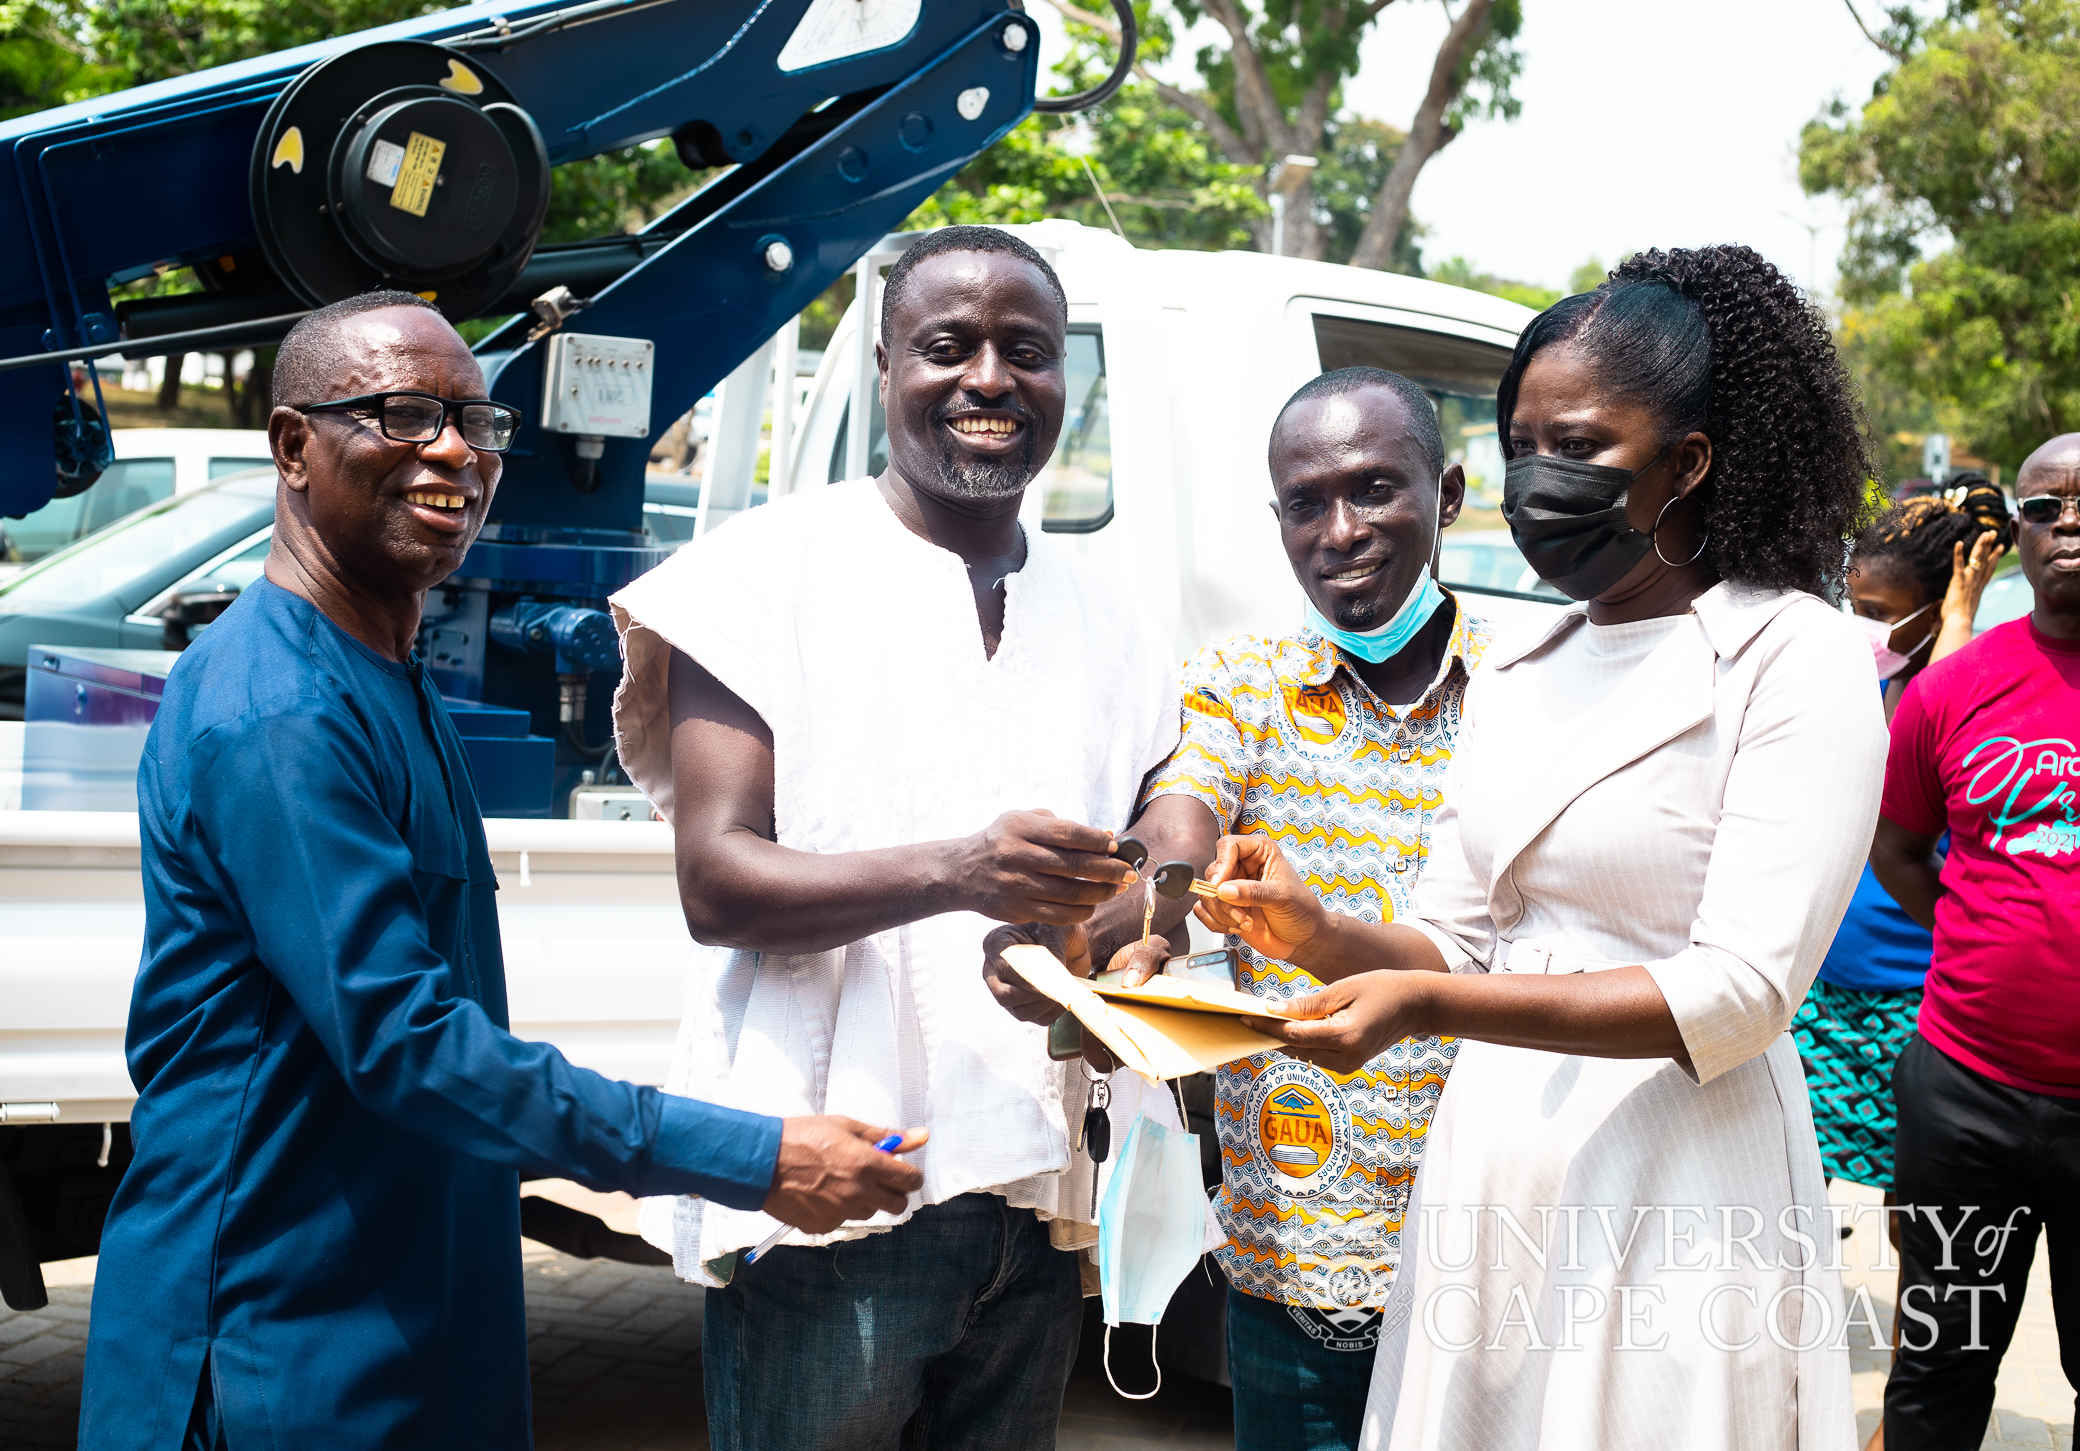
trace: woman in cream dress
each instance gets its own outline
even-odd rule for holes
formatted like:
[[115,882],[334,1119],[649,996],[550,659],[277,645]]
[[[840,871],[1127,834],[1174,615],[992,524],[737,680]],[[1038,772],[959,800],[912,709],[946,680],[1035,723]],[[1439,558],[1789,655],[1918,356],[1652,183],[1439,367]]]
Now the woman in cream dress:
[[1499,419],[1509,458],[1504,514],[1532,566],[1581,602],[1538,638],[1497,644],[1469,687],[1459,750],[1411,921],[1377,927],[1326,914],[1265,837],[1225,839],[1202,917],[1270,955],[1344,977],[1277,1029],[1297,1054],[1343,1069],[1409,1033],[1465,1039],[1431,1132],[1409,1219],[1418,1229],[1382,1332],[1363,1444],[1403,1451],[1660,1448],[1845,1451],[1854,1446],[1846,1344],[1874,1329],[1847,1323],[1802,1069],[1786,1030],[1840,921],[1872,838],[1886,746],[1867,644],[1820,592],[1836,588],[1870,471],[1855,401],[1820,320],[1770,264],[1743,247],[1635,256],[1596,292],[1564,300],[1527,328],[1500,388]]

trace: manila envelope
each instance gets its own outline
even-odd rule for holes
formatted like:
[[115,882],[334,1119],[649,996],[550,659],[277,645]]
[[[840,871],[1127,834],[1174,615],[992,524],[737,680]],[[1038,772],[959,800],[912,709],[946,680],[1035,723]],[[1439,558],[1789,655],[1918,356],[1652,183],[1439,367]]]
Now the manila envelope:
[[1254,998],[1231,988],[1159,976],[1138,988],[1109,987],[1075,976],[1045,947],[1023,943],[1004,950],[1003,959],[1034,989],[1060,1004],[1101,1041],[1121,1063],[1151,1080],[1175,1079],[1282,1046],[1278,1040],[1244,1024],[1242,1017],[1287,1018],[1293,1016],[1279,1004]]

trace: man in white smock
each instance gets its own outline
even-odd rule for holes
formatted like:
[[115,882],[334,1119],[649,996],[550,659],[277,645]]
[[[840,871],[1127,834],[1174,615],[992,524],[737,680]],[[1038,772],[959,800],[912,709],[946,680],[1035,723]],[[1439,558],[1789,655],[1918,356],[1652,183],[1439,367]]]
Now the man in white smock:
[[1065,413],[1066,296],[1045,259],[1004,232],[954,227],[923,238],[888,273],[877,356],[889,451],[885,472],[759,507],[691,545],[613,598],[627,665],[614,708],[622,762],[674,828],[680,893],[691,933],[710,947],[697,969],[671,1079],[720,1101],[783,1114],[797,1106],[926,1130],[923,1189],[908,1210],[751,1254],[777,1221],[693,1199],[673,1200],[665,1242],[682,1277],[707,1285],[703,1355],[710,1438],[720,1448],[1051,1445],[1080,1325],[1080,1249],[1094,1242],[1092,1166],[1073,1152],[1070,1127],[1084,1111],[1084,1075],[1047,1057],[1044,1030],[998,1011],[973,966],[990,921],[1066,926],[1083,920],[1132,878],[1110,853],[1146,772],[1166,757],[1177,733],[1172,667],[1127,605],[1019,513],[1027,486],[1052,454]]

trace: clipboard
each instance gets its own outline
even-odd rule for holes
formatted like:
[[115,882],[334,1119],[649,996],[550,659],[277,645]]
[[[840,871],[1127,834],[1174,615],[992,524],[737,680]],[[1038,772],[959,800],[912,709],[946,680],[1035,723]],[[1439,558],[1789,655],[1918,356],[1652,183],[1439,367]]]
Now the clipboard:
[[1281,1047],[1279,1040],[1244,1024],[1243,1017],[1291,1018],[1283,1005],[1251,997],[1226,986],[1161,977],[1135,988],[1103,986],[1075,976],[1047,949],[1030,943],[1006,948],[1003,961],[1034,989],[1061,1005],[1122,1063],[1152,1081],[1175,1079]]

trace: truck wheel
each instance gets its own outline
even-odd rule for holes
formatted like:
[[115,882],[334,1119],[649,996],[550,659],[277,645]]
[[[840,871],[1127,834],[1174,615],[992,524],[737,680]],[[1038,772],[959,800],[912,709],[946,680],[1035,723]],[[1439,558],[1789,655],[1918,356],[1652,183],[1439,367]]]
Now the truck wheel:
[[128,1124],[11,1124],[0,1128],[0,1292],[13,1309],[29,1308],[16,1298],[18,1292],[40,1307],[46,1301],[40,1263],[97,1254],[103,1222],[117,1185],[133,1154]]
[[33,1311],[46,1307],[48,1299],[34,1240],[5,1164],[0,1162],[0,1298],[10,1310]]

